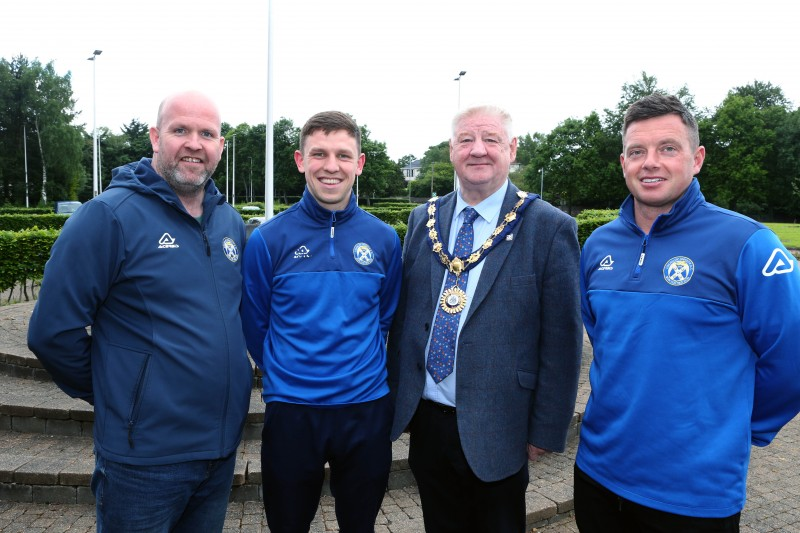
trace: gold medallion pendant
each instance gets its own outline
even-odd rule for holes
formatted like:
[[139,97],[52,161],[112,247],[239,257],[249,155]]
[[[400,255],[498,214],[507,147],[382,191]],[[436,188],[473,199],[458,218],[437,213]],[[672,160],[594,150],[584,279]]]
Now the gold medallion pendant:
[[465,307],[467,300],[467,295],[463,290],[456,286],[447,289],[443,292],[440,301],[441,309],[450,314],[456,314],[461,312]]

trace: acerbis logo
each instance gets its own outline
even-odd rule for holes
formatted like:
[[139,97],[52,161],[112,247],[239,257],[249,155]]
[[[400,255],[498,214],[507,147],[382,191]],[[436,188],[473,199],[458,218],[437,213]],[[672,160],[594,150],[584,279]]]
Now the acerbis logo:
[[236,243],[232,238],[227,237],[223,239],[222,246],[224,255],[232,262],[235,263],[239,260],[239,254],[238,247]]
[[769,277],[778,274],[786,274],[792,272],[794,269],[796,261],[788,256],[784,251],[779,248],[773,249],[773,251],[769,259],[764,266],[761,273],[766,277]]
[[293,254],[294,259],[308,258],[312,257],[309,249],[304,245],[302,245],[297,249],[295,250],[294,255]]
[[598,269],[599,270],[604,271],[602,270],[608,271],[613,270],[613,264],[614,262],[611,255],[609,254],[601,260],[600,265]]
[[668,260],[663,269],[663,275],[666,282],[674,286],[680,286],[689,282],[694,274],[695,267],[693,261],[687,257],[681,256],[677,256]]
[[361,242],[363,243],[358,243],[354,246],[353,251],[354,258],[356,262],[364,266],[370,265],[374,260],[374,253],[371,248],[368,244]]
[[175,240],[169,233],[165,232],[159,240],[158,242],[159,244],[158,249],[168,248],[179,248],[179,245],[177,245]]

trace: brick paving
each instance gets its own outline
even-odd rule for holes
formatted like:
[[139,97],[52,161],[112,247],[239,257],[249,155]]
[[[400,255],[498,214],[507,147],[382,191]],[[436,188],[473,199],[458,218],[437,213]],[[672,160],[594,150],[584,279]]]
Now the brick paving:
[[[785,427],[769,447],[753,449],[748,482],[748,499],[742,517],[742,533],[787,533],[800,531],[800,416]],[[572,515],[572,466],[578,439],[573,438],[565,454],[550,454],[531,467],[531,481],[528,488],[527,501],[532,532],[543,533],[570,533],[578,531]],[[46,429],[30,427],[11,428],[12,416],[0,417],[9,424],[0,431],[0,471],[9,471],[3,461],[18,461],[24,465],[24,458],[36,457],[43,466],[52,463],[50,471],[61,468],[61,475],[70,474],[70,469],[53,460],[53,452],[69,458],[78,455],[81,459],[73,459],[73,476],[83,476],[91,460],[91,441],[87,434],[70,436],[69,440],[46,435]],[[77,499],[87,503],[43,504],[0,500],[0,533],[25,532],[95,532],[94,504],[88,503],[89,493]],[[388,490],[374,530],[380,533],[407,533],[424,531],[419,496],[415,486]],[[28,317],[34,304],[24,303],[11,306],[0,306],[0,366],[12,364],[14,369],[24,368],[31,356],[24,343]],[[9,395],[24,396],[24,405],[16,405],[22,423],[24,411],[31,409],[57,409],[58,404],[76,411],[75,418],[82,419],[83,402],[76,403],[65,396],[53,399],[47,385],[29,384],[23,386],[10,381],[0,391],[0,402]],[[250,533],[269,532],[260,501],[233,501],[229,505],[224,529],[226,533]],[[311,528],[312,533],[338,531],[332,498],[324,494]],[[32,482],[43,481],[49,468],[37,468],[35,463],[28,467],[14,470],[14,475]],[[585,366],[576,410],[582,412],[589,393]],[[249,440],[243,447],[244,456],[256,456],[258,442]],[[30,382],[40,378],[32,364]],[[404,453],[402,444],[394,452]]]

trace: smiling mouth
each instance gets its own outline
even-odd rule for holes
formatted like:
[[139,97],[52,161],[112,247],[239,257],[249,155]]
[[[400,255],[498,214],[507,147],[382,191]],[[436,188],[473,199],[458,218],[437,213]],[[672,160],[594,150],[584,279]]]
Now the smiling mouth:
[[319,181],[324,184],[329,185],[338,185],[342,180],[335,178],[319,178]]
[[641,180],[643,184],[644,183],[647,184],[657,183],[662,181],[666,181],[662,178],[646,178]]
[[180,160],[192,163],[201,163],[202,161],[200,159],[191,157],[184,157]]

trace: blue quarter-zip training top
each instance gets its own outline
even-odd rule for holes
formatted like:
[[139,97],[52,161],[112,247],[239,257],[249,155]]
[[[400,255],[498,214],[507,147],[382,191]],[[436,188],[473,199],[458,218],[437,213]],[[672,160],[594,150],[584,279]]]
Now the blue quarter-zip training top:
[[394,229],[357,206],[355,196],[351,193],[347,207],[339,211],[324,209],[306,189],[301,201],[261,225],[250,236],[245,253],[242,317],[249,353],[263,372],[263,398],[266,403],[276,401],[314,406],[337,406],[372,401],[388,394],[385,342],[398,300],[402,273],[400,240]]
[[676,514],[699,517],[728,517],[743,509],[750,445],[766,446],[800,407],[800,268],[772,231],[745,216],[706,203],[696,178],[668,214],[659,215],[647,236],[636,226],[631,196],[622,205],[619,218],[595,231],[586,242],[581,259],[582,309],[586,329],[594,347],[594,359],[590,370],[591,394],[582,424],[577,464],[586,474],[617,495],[644,506]]

